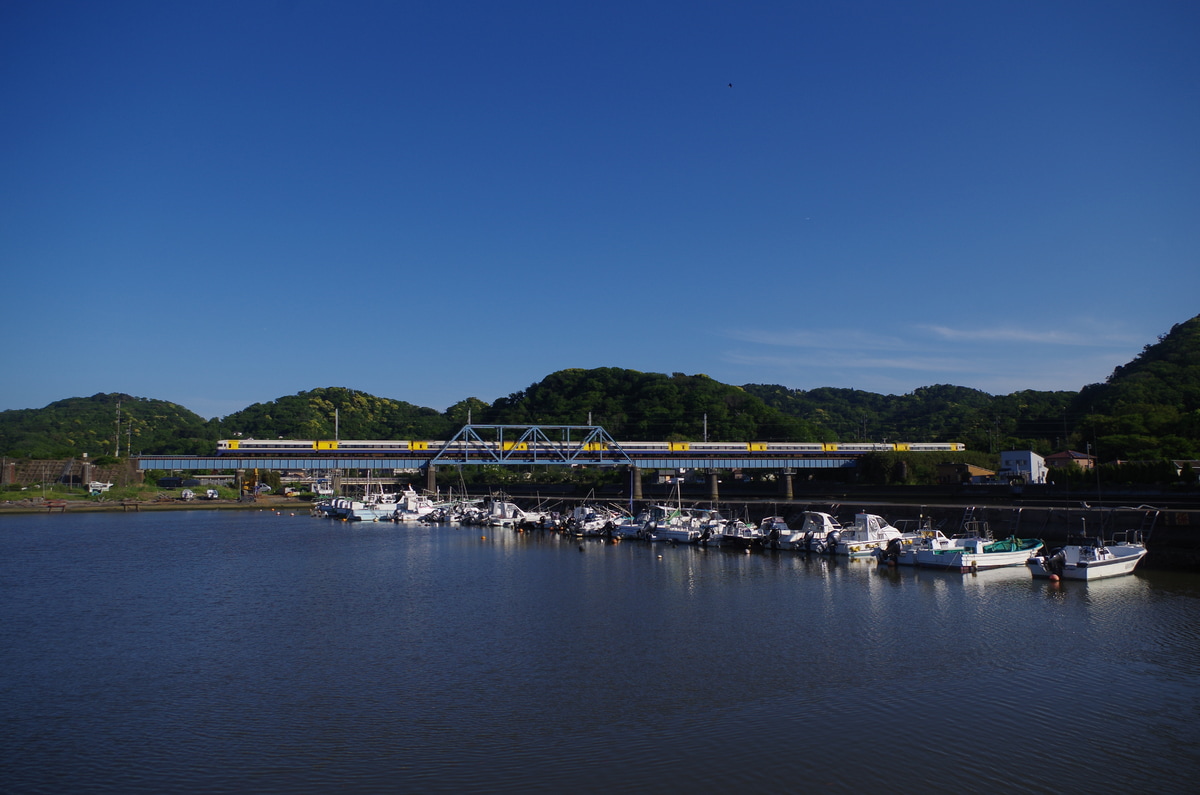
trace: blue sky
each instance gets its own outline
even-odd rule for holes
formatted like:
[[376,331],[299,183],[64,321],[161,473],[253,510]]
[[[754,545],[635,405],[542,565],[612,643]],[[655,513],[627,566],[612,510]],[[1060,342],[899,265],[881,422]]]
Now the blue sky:
[[848,387],[893,394],[946,382],[1003,394],[1024,388],[1079,390],[1200,309],[1200,5],[1194,2],[674,2],[78,2],[9,0],[0,4],[0,272],[5,294],[0,409],[40,407],[61,398],[117,391],[176,402],[208,417],[318,386],[344,386],[441,410],[468,396],[491,402],[566,368],[620,367],[653,372],[705,373],[721,382]]

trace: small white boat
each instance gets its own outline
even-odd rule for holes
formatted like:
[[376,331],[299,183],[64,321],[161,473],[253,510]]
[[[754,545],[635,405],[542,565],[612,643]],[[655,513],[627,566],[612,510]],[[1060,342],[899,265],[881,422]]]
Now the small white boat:
[[798,548],[798,543],[803,537],[803,532],[798,529],[794,529],[790,527],[783,516],[769,516],[764,518],[760,524],[763,535],[764,546],[773,549],[793,549]]
[[830,552],[846,528],[831,514],[817,511],[805,511],[800,529],[791,528],[782,516],[765,517],[760,526],[764,535],[763,546],[774,549],[787,549],[800,551],[821,553]]
[[645,537],[653,520],[651,512],[647,510],[642,512],[635,516],[626,514],[618,518],[614,523],[612,534],[614,538],[641,538]]
[[514,527],[523,523],[536,523],[545,519],[545,514],[541,512],[529,512],[525,511],[512,502],[500,500],[492,500],[483,523],[489,526]]
[[933,530],[918,542],[906,547],[900,539],[894,539],[877,552],[882,563],[890,559],[901,565],[911,565],[964,572],[1025,565],[1043,546],[1041,539],[1021,539],[1014,537],[996,540],[985,534],[968,537],[947,537],[938,530]]
[[763,544],[765,537],[763,530],[757,526],[739,519],[726,521],[721,527],[720,533],[714,537],[720,546],[748,549],[753,546]]
[[619,513],[609,508],[602,506],[584,504],[575,507],[571,512],[566,521],[566,531],[574,535],[588,537],[612,536],[617,523],[622,519]]
[[1148,553],[1140,537],[1107,543],[1096,537],[1072,536],[1064,546],[1051,551],[1047,555],[1034,557],[1030,561],[1030,570],[1034,578],[1081,580],[1089,581],[1132,574],[1140,560]]
[[698,543],[704,534],[704,527],[700,517],[688,510],[666,506],[657,506],[654,510],[654,518],[645,530],[647,539],[651,541],[660,541],[689,544]]
[[417,521],[432,513],[437,506],[433,499],[427,496],[419,494],[409,485],[405,491],[398,495],[392,506],[393,510],[387,518],[397,521]]
[[362,501],[350,501],[344,516],[347,521],[373,521],[390,520],[396,510],[398,502],[398,494],[381,492],[366,495]]
[[876,550],[887,546],[889,542],[896,540],[902,545],[909,545],[920,542],[921,537],[919,533],[906,533],[888,523],[883,517],[863,512],[856,514],[854,524],[837,532],[830,533],[826,539],[826,552],[830,554],[844,555],[852,557],[869,557],[876,554]]

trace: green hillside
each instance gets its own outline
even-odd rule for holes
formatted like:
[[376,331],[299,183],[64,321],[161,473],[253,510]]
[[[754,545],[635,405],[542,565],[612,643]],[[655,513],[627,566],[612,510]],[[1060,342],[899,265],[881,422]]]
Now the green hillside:
[[45,458],[71,458],[86,453],[93,458],[120,454],[198,454],[212,451],[219,434],[218,423],[207,420],[177,404],[119,393],[62,399],[39,409],[12,410],[0,412],[0,453],[12,457]]
[[301,392],[264,403],[258,403],[223,418],[220,423],[223,438],[238,436],[264,439],[281,438],[306,439],[443,439],[447,433],[453,433],[445,416],[433,409],[340,387],[328,387]]
[[785,413],[827,428],[843,441],[961,441],[973,450],[996,452],[1007,449],[1031,449],[1046,454],[1061,446],[1069,430],[1064,424],[1064,413],[1077,394],[1069,392],[1047,392],[1028,390],[1001,397],[961,386],[939,385],[920,388],[906,395],[883,395],[851,389],[822,388],[806,391],[789,389],[783,386],[754,384],[743,387]]
[[1105,383],[1086,386],[1072,402],[1072,412],[1082,417],[1075,437],[1080,443],[1093,442],[1102,459],[1146,460],[1160,458],[1200,458],[1200,316],[1174,326],[1155,343],[1149,345],[1130,363],[1117,367]]
[[829,430],[779,411],[744,389],[720,383],[705,375],[663,374],[616,368],[572,369],[556,372],[525,390],[495,401],[485,419],[492,424],[586,424],[590,416],[592,423],[603,426],[615,438],[633,441],[679,439],[683,440],[760,441],[821,441],[835,438]]

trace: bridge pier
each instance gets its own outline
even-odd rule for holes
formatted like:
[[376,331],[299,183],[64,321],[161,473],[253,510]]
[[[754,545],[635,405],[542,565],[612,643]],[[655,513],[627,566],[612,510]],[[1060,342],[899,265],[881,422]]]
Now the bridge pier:
[[436,479],[437,470],[436,466],[429,464],[426,468],[425,491],[431,494],[437,494],[437,477]]
[[719,501],[718,476],[718,472],[715,470],[708,470],[707,474],[709,487],[709,497],[711,502],[715,503]]
[[792,501],[794,498],[794,491],[793,484],[794,472],[789,469],[782,471],[781,481],[783,496],[786,501]]
[[631,492],[633,500],[638,501],[643,500],[641,471],[639,467],[631,464],[630,468],[632,487]]

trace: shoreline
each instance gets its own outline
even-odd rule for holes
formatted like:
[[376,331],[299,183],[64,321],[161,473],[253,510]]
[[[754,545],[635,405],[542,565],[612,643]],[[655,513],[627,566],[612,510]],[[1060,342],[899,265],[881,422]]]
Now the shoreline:
[[229,500],[168,500],[95,502],[87,500],[47,500],[37,504],[27,500],[0,503],[0,516],[11,515],[111,512],[121,513],[151,511],[196,510],[277,510],[285,508],[298,508],[307,512],[313,503],[292,497],[261,497],[251,501]]

